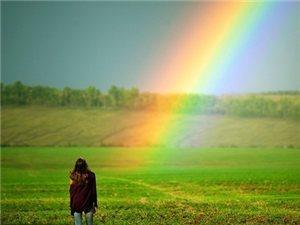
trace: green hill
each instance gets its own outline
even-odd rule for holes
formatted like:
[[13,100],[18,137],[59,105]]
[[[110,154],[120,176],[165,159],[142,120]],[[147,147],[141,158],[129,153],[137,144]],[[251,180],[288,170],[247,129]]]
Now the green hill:
[[[116,110],[110,111],[97,108],[86,109],[82,108],[47,107],[37,106],[30,106],[18,107],[8,106],[2,108],[1,113],[1,145],[4,146],[152,146],[156,145],[153,139],[153,130],[151,130],[145,121],[154,117],[158,117],[169,116],[162,112],[153,113],[142,111],[134,111]],[[233,147],[300,147],[300,120],[273,118],[254,118],[236,117],[220,115],[174,115],[170,118],[176,129],[174,138],[161,144],[176,147],[205,147],[209,146],[220,147],[228,146]]]

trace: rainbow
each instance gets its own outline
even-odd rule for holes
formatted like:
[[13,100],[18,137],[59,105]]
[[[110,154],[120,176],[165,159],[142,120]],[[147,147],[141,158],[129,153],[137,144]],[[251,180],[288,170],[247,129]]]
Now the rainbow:
[[[182,15],[184,25],[180,35],[169,41],[169,46],[160,59],[160,63],[151,72],[150,77],[154,77],[159,74],[159,79],[154,79],[150,84],[160,90],[167,90],[177,93],[181,92],[185,93],[202,92],[216,88],[220,85],[219,81],[222,77],[224,71],[230,67],[235,66],[235,62],[245,47],[247,47],[249,40],[261,22],[268,16],[268,12],[275,3],[265,2],[212,2],[205,4],[195,4],[195,7]],[[148,131],[146,135],[152,132],[153,144],[160,145],[173,137],[177,129],[173,125],[171,117],[184,107],[185,107],[184,100],[178,97],[172,105],[167,110],[169,115],[159,116],[154,116],[147,120],[148,126]]]

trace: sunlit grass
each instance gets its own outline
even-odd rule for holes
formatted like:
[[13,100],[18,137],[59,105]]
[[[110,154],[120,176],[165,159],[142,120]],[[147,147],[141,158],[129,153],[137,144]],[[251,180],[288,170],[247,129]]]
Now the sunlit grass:
[[99,210],[95,217],[95,224],[222,224],[295,224],[299,223],[300,187],[300,149],[275,149],[209,148],[205,149],[147,148],[28,148],[2,148],[2,167],[1,198],[2,224],[50,224],[69,224],[73,221],[69,211],[68,186],[68,173],[77,157],[81,156],[86,158],[92,170],[96,172],[99,201]]

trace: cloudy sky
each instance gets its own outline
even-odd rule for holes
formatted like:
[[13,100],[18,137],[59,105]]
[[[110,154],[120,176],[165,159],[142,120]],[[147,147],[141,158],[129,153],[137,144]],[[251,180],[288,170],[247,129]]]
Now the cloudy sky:
[[[204,7],[212,3],[182,2],[5,2],[1,1],[1,78],[3,82],[8,83],[19,80],[29,85],[45,85],[59,87],[69,86],[75,88],[84,88],[91,85],[105,91],[112,85],[127,87],[135,86],[144,91],[169,92],[182,90],[158,84],[164,75],[153,69],[166,58],[167,49],[172,49],[173,40],[178,36],[184,36],[188,30],[185,22],[195,7]],[[234,64],[222,71],[222,75],[209,81],[210,87],[214,86],[214,82],[218,82],[218,88],[209,88],[195,91],[217,94],[282,90],[300,90],[300,62],[299,58],[300,38],[300,2],[280,2],[274,4],[248,38],[246,47],[240,50],[238,57],[234,58]]]

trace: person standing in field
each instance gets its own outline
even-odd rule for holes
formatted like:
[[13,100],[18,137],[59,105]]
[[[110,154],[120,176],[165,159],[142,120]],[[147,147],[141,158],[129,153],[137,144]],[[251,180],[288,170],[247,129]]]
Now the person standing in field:
[[74,225],[82,225],[82,214],[85,214],[86,221],[88,225],[93,225],[93,214],[95,213],[98,206],[97,203],[96,178],[95,174],[88,168],[87,162],[82,158],[78,158],[76,162],[74,168],[70,173],[70,186],[69,190],[70,196],[70,204],[71,214],[74,218]]

